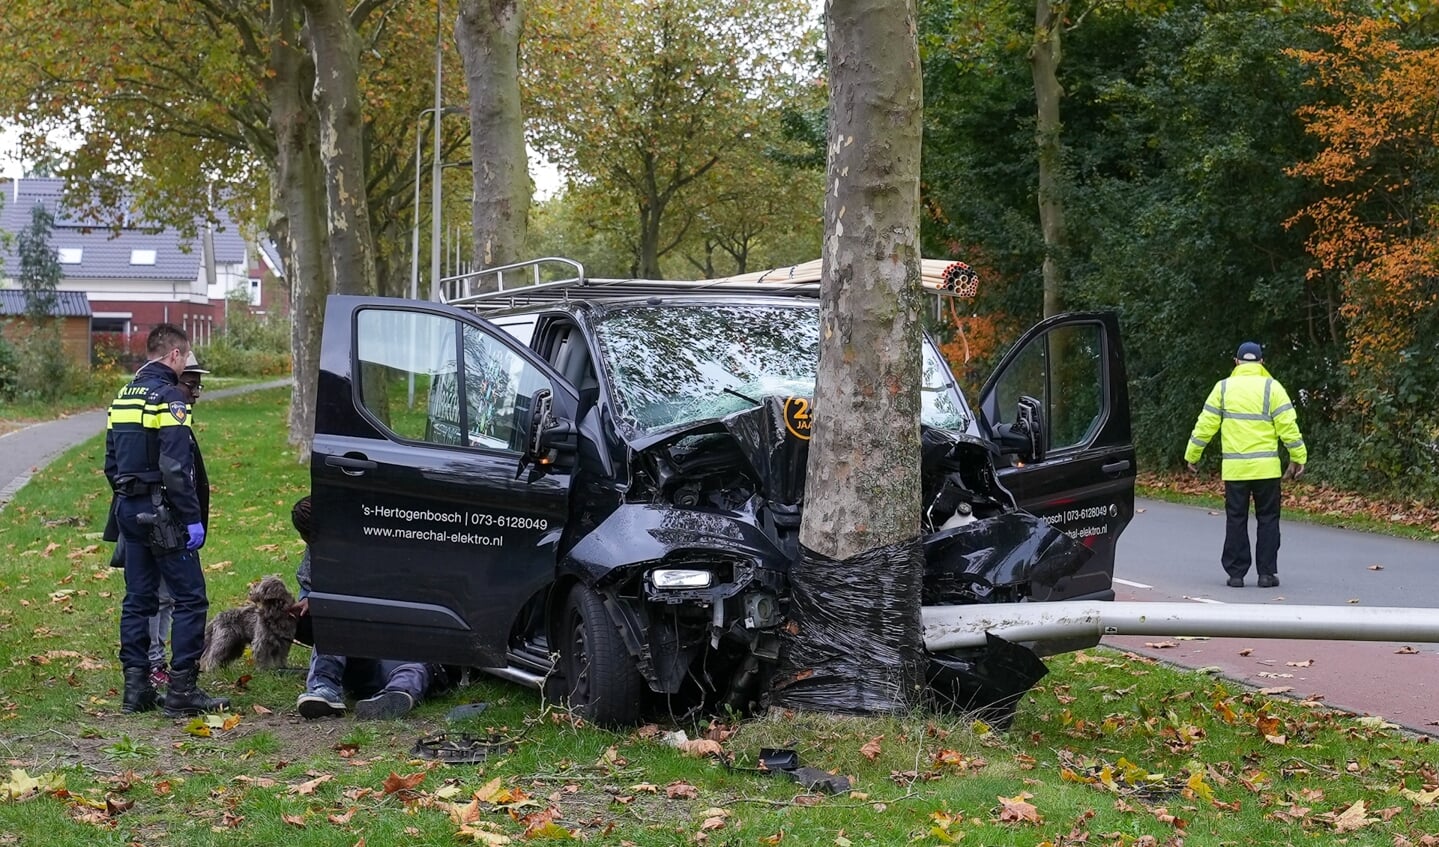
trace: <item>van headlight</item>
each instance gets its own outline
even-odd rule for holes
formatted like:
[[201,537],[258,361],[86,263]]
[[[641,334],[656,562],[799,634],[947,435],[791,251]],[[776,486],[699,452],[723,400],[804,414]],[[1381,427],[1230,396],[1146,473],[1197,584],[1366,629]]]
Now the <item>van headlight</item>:
[[650,571],[649,578],[652,585],[657,589],[690,589],[709,588],[713,583],[713,575],[710,570],[696,569],[663,568]]

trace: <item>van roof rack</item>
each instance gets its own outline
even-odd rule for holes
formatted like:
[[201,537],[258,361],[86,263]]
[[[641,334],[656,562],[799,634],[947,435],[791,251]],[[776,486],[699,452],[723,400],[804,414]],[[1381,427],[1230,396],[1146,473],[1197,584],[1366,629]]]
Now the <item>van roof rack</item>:
[[[441,279],[440,291],[444,303],[482,313],[534,305],[552,304],[580,300],[620,299],[653,296],[709,294],[818,298],[822,265],[819,259],[796,265],[727,277],[703,280],[661,280],[588,278],[581,263],[563,257],[544,257]],[[955,275],[957,266],[974,281],[970,266],[946,260],[922,259],[922,286],[933,294],[948,296],[973,296],[974,291]],[[492,276],[497,289],[474,294],[475,287]],[[517,276],[523,281],[507,285],[507,274],[512,281]]]

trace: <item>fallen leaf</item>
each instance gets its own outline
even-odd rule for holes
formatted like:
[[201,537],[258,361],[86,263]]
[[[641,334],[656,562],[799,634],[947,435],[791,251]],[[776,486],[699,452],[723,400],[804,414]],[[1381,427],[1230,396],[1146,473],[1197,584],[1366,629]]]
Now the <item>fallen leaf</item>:
[[863,745],[860,749],[861,754],[868,760],[873,761],[881,754],[881,742],[885,736],[881,735],[871,739]]
[[1334,817],[1332,824],[1336,832],[1343,832],[1354,831],[1376,822],[1377,818],[1372,818],[1367,815],[1365,801],[1361,800],[1355,802],[1343,812]]
[[1286,666],[1290,667],[1303,668],[1311,667],[1314,663],[1314,659],[1307,659],[1302,661],[1294,661],[1286,662]]
[[301,829],[305,828],[305,820],[303,815],[296,815],[282,814],[282,822]]
[[391,772],[384,782],[382,788],[384,795],[392,794],[399,791],[412,789],[425,779],[426,773],[422,771],[403,777]]
[[1394,651],[1397,654],[1402,654],[1409,655],[1418,654],[1420,651],[1413,647],[1406,645]]
[[300,784],[291,786],[288,793],[300,795],[312,795],[317,787],[333,779],[333,775],[329,774],[321,774],[313,779]]
[[687,755],[698,757],[709,756],[723,757],[723,748],[718,742],[708,739],[694,739],[684,741],[676,746]]
[[677,781],[666,786],[665,790],[666,796],[670,799],[694,799],[698,797],[698,790],[692,785],[682,781]]
[[1367,569],[1373,571],[1379,571],[1384,569],[1384,566],[1376,563],[1368,566]]
[[1148,648],[1161,649],[1174,648],[1178,645],[1172,641],[1161,641],[1159,642],[1145,642],[1144,646]]
[[1036,807],[1027,801],[1033,796],[1027,792],[1023,792],[1013,797],[998,797],[1001,805],[999,818],[1001,822],[1019,822],[1039,824],[1043,821]]

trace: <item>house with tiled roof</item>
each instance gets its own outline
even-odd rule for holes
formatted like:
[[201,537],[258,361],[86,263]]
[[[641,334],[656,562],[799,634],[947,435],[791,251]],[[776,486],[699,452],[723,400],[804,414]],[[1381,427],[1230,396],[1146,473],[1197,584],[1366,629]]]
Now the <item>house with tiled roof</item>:
[[[48,315],[52,319],[58,321],[61,344],[68,358],[81,367],[88,367],[93,355],[91,327],[92,315],[88,299],[82,291],[57,291]],[[11,342],[22,342],[33,329],[29,308],[28,292],[21,289],[0,289],[0,336]]]
[[[82,292],[90,307],[90,325],[95,344],[132,357],[143,352],[144,338],[157,323],[168,322],[184,328],[196,346],[204,345],[223,328],[231,297],[243,296],[254,311],[266,308],[265,275],[278,272],[278,257],[266,255],[243,237],[237,224],[224,218],[209,236],[186,240],[174,229],[161,229],[139,222],[119,229],[72,213],[63,207],[64,180],[52,178],[26,178],[0,181],[0,231],[16,234],[30,226],[33,206],[43,203],[54,220],[49,244],[57,253],[63,276],[58,288],[63,292]],[[21,287],[15,276],[18,265],[13,245],[0,249],[0,289]],[[206,262],[206,243],[213,243],[213,262]]]

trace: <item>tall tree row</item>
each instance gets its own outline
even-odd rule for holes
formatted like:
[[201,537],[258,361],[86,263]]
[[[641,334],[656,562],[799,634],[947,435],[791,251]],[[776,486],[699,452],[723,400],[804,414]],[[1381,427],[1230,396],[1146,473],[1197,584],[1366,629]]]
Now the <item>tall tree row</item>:
[[337,0],[248,0],[236,3],[94,0],[15,0],[0,19],[0,35],[18,47],[0,68],[0,117],[18,123],[38,139],[46,129],[61,128],[82,142],[60,173],[82,190],[71,197],[91,217],[125,216],[195,234],[198,223],[213,215],[207,199],[215,195],[242,224],[269,232],[285,255],[294,315],[296,394],[291,410],[291,433],[303,458],[312,427],[320,316],[326,293],[400,290],[392,281],[404,271],[405,209],[413,184],[406,143],[429,89],[433,32],[415,1],[368,0],[351,8]]

